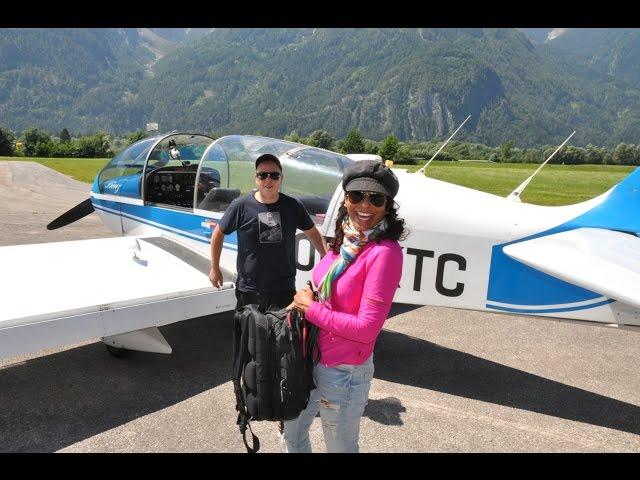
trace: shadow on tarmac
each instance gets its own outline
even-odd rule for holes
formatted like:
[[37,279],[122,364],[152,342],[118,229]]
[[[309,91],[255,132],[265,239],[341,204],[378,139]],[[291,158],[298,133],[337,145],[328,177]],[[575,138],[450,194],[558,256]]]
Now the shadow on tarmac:
[[378,339],[375,350],[375,378],[463,397],[506,406],[640,435],[640,407],[532,374],[469,354],[440,346],[424,340],[384,329]]
[[[180,322],[160,329],[174,349],[171,356],[138,352],[124,359],[112,358],[100,342],[14,364],[0,369],[0,452],[52,452],[180,402],[229,381],[232,355],[232,314],[222,314]],[[400,333],[383,330],[377,342],[375,357],[375,377],[386,381],[428,389],[632,433],[640,435],[640,407],[593,393]],[[387,425],[403,425],[399,415],[406,410],[397,397],[369,401],[364,415],[374,421]]]
[[363,416],[370,418],[373,421],[386,425],[400,426],[403,425],[400,415],[401,413],[406,412],[406,408],[402,405],[400,399],[393,397],[386,397],[388,398],[373,400],[375,399],[369,399],[364,412]]
[[136,352],[123,359],[118,359],[108,354],[102,342],[94,343],[12,365],[0,370],[0,452],[52,452],[177,403],[229,381],[231,377],[232,339],[232,314],[221,314],[216,316],[202,317],[162,327],[161,331],[173,348],[173,353],[169,355]]

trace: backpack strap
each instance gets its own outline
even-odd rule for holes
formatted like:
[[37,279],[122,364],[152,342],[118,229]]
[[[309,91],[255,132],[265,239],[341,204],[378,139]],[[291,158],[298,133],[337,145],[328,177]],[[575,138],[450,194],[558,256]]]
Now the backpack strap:
[[[317,348],[317,342],[319,335],[319,327],[311,323],[310,327],[307,327],[306,320],[303,315],[305,332],[304,330],[304,345],[305,347],[303,351],[308,352],[311,354],[309,358],[313,365],[317,364],[320,359],[320,355],[319,348]],[[312,281],[308,279],[307,283],[308,287],[313,291],[313,301],[319,301],[318,292],[314,287]]]
[[[237,424],[243,437],[243,441],[248,453],[254,453],[258,452],[260,445],[259,439],[252,431],[249,422],[249,416],[242,392],[241,381],[242,371],[249,355],[248,348],[247,349],[249,331],[247,324],[248,316],[251,315],[250,308],[244,307],[235,313],[234,318],[234,330],[233,334],[235,359],[234,360],[232,378],[236,400],[236,409],[238,412]],[[251,432],[253,448],[249,447],[246,437],[246,430],[248,426]]]
[[[260,442],[257,436],[253,432],[250,426],[249,420],[246,413],[240,412],[238,415],[237,423],[242,434],[244,444],[248,453],[257,453],[260,448]],[[246,437],[246,432],[248,426],[252,436],[252,447],[249,447]]]
[[247,326],[247,317],[250,313],[246,307],[235,312],[234,319],[233,343],[234,359],[232,369],[232,378],[234,386],[234,390],[236,397],[236,409],[240,412],[246,412],[246,406],[243,399],[240,383],[244,366],[249,358],[248,343],[249,332]]
[[303,326],[302,331],[302,354],[303,358],[307,358],[307,349],[308,335],[308,331],[306,319],[304,315],[302,315]]

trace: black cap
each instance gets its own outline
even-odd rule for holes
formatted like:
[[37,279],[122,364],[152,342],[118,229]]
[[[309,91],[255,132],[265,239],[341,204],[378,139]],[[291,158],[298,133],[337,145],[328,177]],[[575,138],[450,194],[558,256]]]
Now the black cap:
[[385,166],[382,162],[373,160],[364,160],[356,162],[345,170],[342,181],[344,191],[353,191],[355,190],[381,193],[393,199],[397,194],[399,189],[399,183],[397,178],[391,169]]
[[270,161],[275,163],[277,165],[281,172],[282,172],[282,166],[279,160],[276,156],[272,154],[267,153],[262,155],[261,155],[256,159],[255,164],[255,168],[257,169],[260,163],[262,163],[266,161]]

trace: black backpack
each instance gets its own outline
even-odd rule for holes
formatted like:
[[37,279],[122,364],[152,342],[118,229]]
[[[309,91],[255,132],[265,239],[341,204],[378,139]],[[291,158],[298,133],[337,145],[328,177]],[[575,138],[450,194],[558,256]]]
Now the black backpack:
[[[256,453],[260,447],[259,441],[250,428],[249,421],[278,421],[281,434],[283,426],[282,421],[296,419],[308,403],[310,392],[315,386],[313,382],[313,367],[319,355],[316,346],[318,328],[308,322],[295,310],[265,310],[254,304],[249,304],[236,311],[234,318],[233,380],[238,416],[237,421],[248,453]],[[253,438],[253,448],[249,447],[246,440],[246,429],[248,425]]]

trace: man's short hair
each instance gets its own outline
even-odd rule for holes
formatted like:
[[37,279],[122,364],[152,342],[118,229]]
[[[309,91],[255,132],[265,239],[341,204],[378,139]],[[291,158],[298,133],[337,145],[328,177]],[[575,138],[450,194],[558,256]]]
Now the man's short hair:
[[258,157],[255,162],[256,171],[260,163],[262,163],[268,161],[275,163],[278,167],[281,173],[282,171],[282,166],[279,160],[276,156],[272,154],[267,153]]

